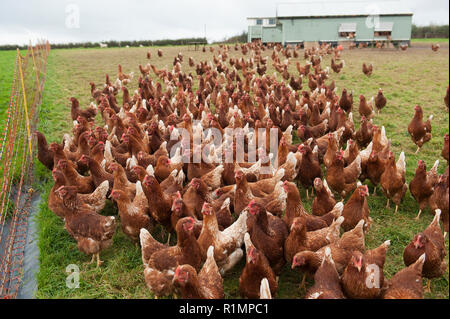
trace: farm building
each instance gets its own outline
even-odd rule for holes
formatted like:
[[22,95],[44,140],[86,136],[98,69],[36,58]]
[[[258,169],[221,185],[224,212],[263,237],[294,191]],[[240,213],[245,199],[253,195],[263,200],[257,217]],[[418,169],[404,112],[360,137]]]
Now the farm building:
[[391,40],[394,44],[399,43],[409,43],[411,37],[412,17],[413,13],[401,1],[365,2],[323,2],[316,1],[310,2],[283,4],[278,4],[275,17],[252,17],[247,19],[249,23],[248,34],[248,42],[260,40],[264,43],[301,44],[308,42],[316,42],[343,43],[353,41],[357,44],[361,42],[372,43],[379,41]]

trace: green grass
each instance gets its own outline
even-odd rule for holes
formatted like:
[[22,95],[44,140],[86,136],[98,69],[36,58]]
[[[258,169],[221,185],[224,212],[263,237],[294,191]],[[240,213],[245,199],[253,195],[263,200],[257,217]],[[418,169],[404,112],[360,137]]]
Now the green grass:
[[3,137],[3,131],[7,114],[10,98],[12,81],[15,63],[16,51],[0,51],[0,107],[0,137]]
[[[331,79],[335,79],[339,95],[344,87],[354,92],[354,122],[358,129],[360,117],[357,110],[360,93],[370,98],[375,95],[381,86],[389,102],[380,115],[373,120],[376,125],[385,125],[388,138],[392,139],[392,148],[398,158],[401,151],[405,151],[407,164],[407,182],[412,179],[418,159],[424,159],[430,168],[436,159],[441,159],[439,173],[445,169],[444,161],[440,156],[444,133],[448,132],[448,114],[445,110],[443,99],[449,80],[448,48],[443,48],[437,53],[411,48],[407,51],[375,50],[368,49],[344,51],[343,56],[347,66],[338,74],[331,74]],[[39,163],[36,169],[36,176],[40,183],[43,199],[40,207],[39,224],[40,271],[38,275],[38,298],[150,298],[151,294],[145,286],[140,250],[117,228],[113,246],[100,254],[105,264],[97,270],[94,265],[85,265],[91,258],[79,252],[74,241],[63,228],[63,222],[48,209],[46,201],[52,182],[50,173]],[[89,82],[93,81],[99,85],[103,84],[105,72],[110,74],[112,81],[117,73],[117,64],[121,63],[126,73],[135,71],[135,79],[130,86],[131,90],[136,89],[136,78],[139,74],[138,64],[147,64],[145,56],[147,48],[52,50],[48,62],[47,81],[40,116],[39,129],[44,132],[50,141],[60,141],[64,133],[71,131],[70,105],[68,99],[72,96],[78,97],[82,105],[87,105],[91,100]],[[386,200],[379,189],[377,196],[369,198],[370,215],[375,220],[366,238],[366,247],[371,250],[390,238],[392,244],[389,250],[385,267],[385,276],[389,278],[404,267],[402,257],[403,250],[415,233],[425,229],[432,219],[430,211],[426,210],[419,221],[414,220],[419,207],[408,191],[400,207],[398,214],[394,215],[393,209],[385,209]],[[425,145],[418,155],[413,155],[416,149],[407,132],[407,126],[414,113],[414,104],[421,104],[425,115],[434,114],[433,127],[433,139]],[[175,55],[181,51],[184,56],[183,70],[196,76],[195,70],[188,67],[187,60],[190,55],[198,62],[212,59],[211,52],[187,51],[187,47],[163,47],[164,58],[157,58],[155,48],[151,48],[152,58],[150,62],[158,68],[171,67]],[[286,265],[279,282],[278,298],[302,298],[306,292],[297,289],[302,277]],[[243,261],[224,278],[226,298],[239,298],[238,284],[241,271],[244,265]],[[447,271],[444,277],[432,280],[432,294],[426,294],[425,298],[449,298],[448,285],[449,276]],[[81,270],[79,289],[68,289],[65,284],[66,276],[65,270],[68,264],[78,264]],[[361,71],[363,61],[375,65],[373,74],[369,79]],[[109,204],[102,214],[117,215],[117,210]],[[300,189],[306,210],[310,210],[311,202],[306,201],[305,191]],[[296,60],[292,58],[289,70],[296,75],[295,66]],[[326,57],[323,62],[324,66],[330,66],[330,58]],[[268,74],[274,74],[270,61]],[[231,49],[231,58],[239,55]],[[304,66],[304,60],[300,57],[299,62]],[[265,51],[266,56],[272,51]]]
[[448,43],[449,41],[449,39],[447,38],[414,38],[410,40],[412,41],[410,42],[415,43]]

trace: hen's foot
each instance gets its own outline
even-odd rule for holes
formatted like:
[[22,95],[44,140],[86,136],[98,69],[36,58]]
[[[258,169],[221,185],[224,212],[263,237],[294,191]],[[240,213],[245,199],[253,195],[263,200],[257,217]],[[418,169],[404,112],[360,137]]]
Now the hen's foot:
[[416,215],[415,220],[419,220],[422,210],[420,209],[417,216]]

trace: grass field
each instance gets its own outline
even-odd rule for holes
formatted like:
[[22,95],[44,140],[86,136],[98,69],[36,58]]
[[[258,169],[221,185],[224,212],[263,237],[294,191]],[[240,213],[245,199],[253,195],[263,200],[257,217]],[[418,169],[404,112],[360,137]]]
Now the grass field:
[[[445,165],[440,155],[444,134],[448,132],[448,114],[445,110],[443,99],[449,80],[449,53],[447,47],[435,53],[430,50],[422,50],[411,48],[406,51],[369,49],[344,51],[343,55],[346,65],[340,74],[331,73],[331,79],[335,79],[339,94],[344,87],[354,92],[356,110],[360,93],[370,98],[381,86],[389,102],[381,114],[374,119],[375,124],[385,126],[388,138],[392,139],[392,148],[397,156],[405,150],[407,165],[407,183],[413,178],[417,160],[424,159],[430,168],[436,159],[440,159],[439,172],[443,172]],[[113,246],[102,253],[101,257],[105,262],[101,268],[84,264],[91,259],[77,250],[76,243],[63,228],[63,222],[48,209],[46,202],[52,183],[51,174],[39,163],[36,169],[36,174],[43,200],[40,207],[39,224],[40,271],[38,277],[38,298],[151,298],[151,294],[145,286],[140,248],[131,243],[118,226]],[[39,128],[52,141],[60,142],[63,134],[72,130],[69,99],[72,95],[78,98],[83,106],[90,102],[90,80],[102,86],[106,72],[115,79],[117,64],[121,63],[126,73],[133,71],[139,76],[138,64],[148,63],[145,56],[148,49],[144,48],[118,49],[94,49],[52,50],[49,58],[43,105],[41,110]],[[403,267],[402,254],[404,248],[416,233],[424,229],[433,218],[428,209],[417,223],[414,219],[419,207],[408,191],[399,209],[399,213],[394,215],[393,209],[385,209],[386,200],[379,189],[377,196],[369,198],[370,215],[375,220],[366,238],[366,247],[370,250],[390,238],[391,242],[384,271],[388,279]],[[414,113],[415,104],[420,104],[424,110],[424,115],[434,114],[433,127],[433,139],[425,145],[418,155],[413,155],[416,149],[407,132],[407,126]],[[190,68],[186,62],[191,55],[196,62],[212,60],[212,54],[199,51],[188,51],[186,47],[163,47],[164,58],[157,58],[156,48],[152,48],[152,63],[161,68],[166,66],[171,68],[174,56],[181,51],[185,58],[183,70],[196,76],[195,70]],[[290,270],[290,265],[286,265],[279,282],[278,298],[302,298],[305,291],[298,288],[301,278],[298,273]],[[226,298],[239,298],[238,282],[244,261],[224,278]],[[432,280],[432,294],[426,294],[425,298],[449,298],[449,275],[447,271],[444,277]],[[65,283],[67,274],[64,269],[70,264],[77,264],[81,269],[79,289],[67,289]],[[362,62],[374,64],[373,74],[369,79],[361,73]],[[106,215],[117,215],[117,209],[110,203],[104,211]],[[359,114],[354,114],[355,127],[359,128]],[[323,60],[323,66],[330,66],[330,57]],[[295,74],[295,58],[289,67]],[[312,203],[304,200],[305,207],[309,210]],[[270,61],[268,73],[273,74]],[[136,86],[135,80],[130,87],[134,90]],[[230,56],[237,55],[233,49]],[[301,193],[304,199],[305,192],[302,188]],[[304,60],[300,57],[300,63],[304,65]]]
[[16,55],[16,51],[4,51],[0,53],[0,108],[0,136],[2,137],[4,125],[4,121],[8,108],[10,98],[12,79],[14,70]]
[[412,41],[410,42],[415,43],[448,43],[449,41],[449,39],[447,38],[418,38],[414,39],[414,38],[410,40]]

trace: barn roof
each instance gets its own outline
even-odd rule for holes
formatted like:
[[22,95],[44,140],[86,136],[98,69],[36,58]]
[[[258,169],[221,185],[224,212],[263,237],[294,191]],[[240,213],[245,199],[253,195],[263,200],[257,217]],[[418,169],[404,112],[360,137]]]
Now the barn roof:
[[397,0],[386,1],[316,1],[310,0],[305,2],[291,3],[279,3],[277,9],[277,14],[278,18],[299,17],[315,17],[338,16],[385,15],[411,15],[413,14],[404,1],[395,1]]

